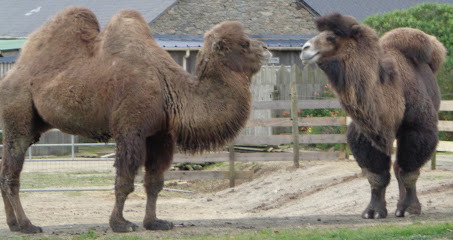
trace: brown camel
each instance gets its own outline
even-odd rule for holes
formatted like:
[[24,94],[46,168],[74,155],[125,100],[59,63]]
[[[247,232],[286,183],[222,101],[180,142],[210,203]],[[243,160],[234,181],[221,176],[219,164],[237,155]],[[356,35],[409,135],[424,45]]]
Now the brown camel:
[[24,154],[29,146],[38,140],[42,133],[52,128],[57,128],[67,133],[80,135],[103,141],[114,138],[117,144],[116,157],[115,205],[109,222],[114,232],[134,231],[137,226],[123,218],[123,209],[126,198],[134,189],[134,178],[140,165],[147,169],[144,178],[147,197],[146,210],[143,226],[147,229],[167,230],[173,227],[172,222],[156,219],[156,199],[163,186],[164,172],[171,164],[174,149],[177,144],[183,151],[193,153],[217,149],[235,137],[240,129],[244,126],[250,111],[251,95],[250,91],[251,77],[259,71],[262,61],[271,56],[264,43],[248,38],[239,22],[224,22],[216,26],[205,34],[203,46],[200,50],[197,59],[196,77],[184,71],[153,39],[149,27],[140,14],[132,10],[122,10],[114,16],[103,31],[99,32],[98,20],[90,10],[78,7],[71,7],[62,11],[32,34],[23,49],[20,57],[12,70],[0,81],[0,114],[4,132],[4,152],[0,175],[0,185],[6,213],[7,223],[11,231],[20,231],[26,233],[37,233],[42,231],[41,227],[34,226],[26,216],[19,199],[19,177],[24,161]]
[[416,29],[401,28],[390,31],[379,39],[375,31],[367,26],[359,23],[352,17],[333,13],[317,18],[316,24],[320,33],[302,47],[301,59],[306,63],[316,63],[327,75],[343,107],[353,120],[348,129],[347,141],[354,156],[371,186],[371,201],[362,214],[362,218],[385,218],[387,214],[385,192],[390,180],[391,154],[394,140],[397,139],[397,156],[394,166],[394,171],[399,184],[400,195],[395,216],[403,217],[407,214],[420,215],[421,207],[416,194],[416,184],[422,165],[427,162],[434,151],[438,141],[438,132],[437,128],[440,99],[439,89],[435,76],[446,55],[446,49],[436,38]]

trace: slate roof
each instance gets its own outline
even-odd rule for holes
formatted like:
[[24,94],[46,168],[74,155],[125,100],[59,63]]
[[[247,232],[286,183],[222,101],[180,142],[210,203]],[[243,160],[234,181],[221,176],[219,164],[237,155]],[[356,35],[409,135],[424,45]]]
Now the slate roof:
[[134,9],[140,11],[148,22],[150,22],[163,13],[166,9],[174,4],[178,0],[117,0],[113,1],[109,0],[18,0],[2,0],[0,10],[0,37],[26,37],[32,32],[39,27],[46,21],[67,6],[83,6],[92,10],[96,15],[100,24],[101,28],[104,27],[111,17],[117,12],[122,9]]
[[428,0],[430,1],[422,0],[377,0],[373,1],[367,0],[299,0],[302,2],[316,13],[322,15],[330,13],[335,11],[345,15],[350,15],[355,17],[359,21],[363,21],[367,17],[376,14],[381,14],[392,11],[397,10],[406,9],[414,6],[418,4],[427,2],[438,3],[442,3],[453,4],[453,0]]
[[[313,35],[249,35],[249,37],[259,40],[265,43],[269,47],[299,47],[303,45],[306,41],[313,37]],[[154,38],[161,47],[177,47],[181,48],[188,47],[201,47],[203,40],[203,35],[155,35]]]
[[0,63],[15,63],[17,58],[17,56],[12,56],[8,57],[0,57]]

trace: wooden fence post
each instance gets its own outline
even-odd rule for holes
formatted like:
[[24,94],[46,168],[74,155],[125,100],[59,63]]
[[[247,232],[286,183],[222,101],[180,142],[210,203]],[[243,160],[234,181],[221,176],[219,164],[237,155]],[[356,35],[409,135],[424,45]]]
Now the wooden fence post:
[[298,120],[298,109],[297,103],[298,105],[297,86],[296,81],[292,81],[291,84],[291,113],[292,129],[293,147],[293,151],[294,155],[293,156],[294,165],[297,169],[299,166],[299,141]]
[[234,142],[233,142],[229,145],[228,150],[229,148],[229,177],[230,187],[234,187],[235,185],[235,165],[234,167],[235,161],[235,155],[234,146]]
[[434,170],[436,169],[436,159],[437,147],[433,154],[431,160],[431,169]]
[[[342,159],[349,159],[349,157],[347,151],[347,147],[348,147],[347,143],[343,143],[341,144],[340,145],[340,149],[339,158]],[[343,117],[342,118],[342,125],[347,126],[348,126],[347,121],[347,117],[345,116]]]

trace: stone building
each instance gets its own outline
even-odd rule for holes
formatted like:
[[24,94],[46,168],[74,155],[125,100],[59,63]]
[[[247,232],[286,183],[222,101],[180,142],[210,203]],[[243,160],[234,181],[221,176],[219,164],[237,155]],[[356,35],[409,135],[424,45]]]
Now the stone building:
[[171,6],[162,14],[150,23],[153,34],[190,35],[204,34],[209,29],[216,24],[223,21],[239,21],[243,23],[247,34],[256,35],[266,34],[289,35],[299,35],[316,34],[316,30],[313,22],[315,16],[301,1],[287,0],[180,0]]

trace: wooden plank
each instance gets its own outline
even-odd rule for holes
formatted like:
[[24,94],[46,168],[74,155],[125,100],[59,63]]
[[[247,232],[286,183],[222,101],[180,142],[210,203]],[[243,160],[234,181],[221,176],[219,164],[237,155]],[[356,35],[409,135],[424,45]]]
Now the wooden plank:
[[275,100],[273,101],[263,101],[253,102],[252,105],[252,109],[254,110],[273,109],[273,110],[278,109],[290,109],[291,107],[291,102],[288,100]]
[[439,141],[438,145],[437,146],[437,151],[453,152],[453,141]]
[[[298,108],[301,109],[330,109],[330,108],[334,109],[341,108],[341,106],[338,99],[325,99],[321,100],[298,100]],[[252,103],[252,110],[269,109],[291,109],[291,100],[275,100],[273,101],[256,101]],[[445,100],[441,102],[440,111],[453,111],[453,100]]]
[[[304,117],[302,118],[298,118],[298,126],[346,126],[346,117],[310,117],[308,118]],[[251,119],[247,122],[246,127],[292,127],[292,122],[290,118],[270,118],[268,119]]]
[[[292,143],[292,139],[291,135],[275,135],[271,136],[239,136],[235,141],[236,144],[243,145],[273,145],[290,144]],[[337,143],[346,143],[346,134],[322,134],[318,135],[299,135],[299,144],[314,144]]]
[[319,160],[322,161],[326,160],[329,161],[337,160],[341,158],[340,153],[341,152],[300,152],[300,160],[313,161]]
[[[293,161],[293,152],[261,152],[243,153],[235,152],[235,161],[240,162],[255,162],[278,161]],[[228,153],[226,152],[224,153],[208,153],[201,155],[202,157],[199,155],[191,157],[187,157],[182,161],[178,161],[178,158],[175,158],[174,162],[189,162],[193,163],[214,162],[228,162]],[[305,152],[301,151],[299,159],[302,160],[336,160],[341,157],[339,152]],[[183,155],[181,154],[174,154],[177,155]],[[212,161],[213,158],[216,161]]]
[[453,111],[453,100],[445,100],[441,101],[440,107],[440,111]]
[[238,136],[235,140],[235,144],[242,145],[273,145],[290,144],[292,141],[291,135],[273,135],[271,136]]
[[[323,100],[299,100],[298,103],[298,109],[337,109],[342,107],[337,99],[325,99]],[[291,109],[291,101],[289,100],[276,100],[274,101],[259,101],[253,102],[252,107],[253,110],[272,109]]]
[[453,121],[439,121],[438,126],[438,130],[440,131],[453,132]]
[[[167,171],[164,175],[164,179],[167,180],[202,180],[223,179],[228,179],[229,177],[229,172],[227,171]],[[250,178],[253,176],[253,172],[249,171],[236,171],[235,174],[235,178],[238,179],[245,179]]]
[[317,135],[300,135],[299,139],[299,143],[304,144],[317,144],[336,143],[346,143],[346,135],[344,134],[321,134]]
[[290,118],[271,118],[267,119],[251,119],[247,121],[246,127],[288,127],[292,126],[292,122]]
[[257,162],[278,161],[292,161],[293,159],[293,153],[291,152],[277,152],[279,153],[273,152],[268,153],[260,152],[255,152],[253,153],[236,153],[236,161],[245,162]]
[[215,162],[224,162],[228,161],[229,157],[229,153],[227,152],[211,152],[213,153],[196,154],[194,155],[177,153],[174,155],[173,162],[176,163],[189,162],[194,163]]

